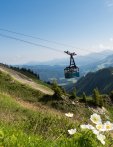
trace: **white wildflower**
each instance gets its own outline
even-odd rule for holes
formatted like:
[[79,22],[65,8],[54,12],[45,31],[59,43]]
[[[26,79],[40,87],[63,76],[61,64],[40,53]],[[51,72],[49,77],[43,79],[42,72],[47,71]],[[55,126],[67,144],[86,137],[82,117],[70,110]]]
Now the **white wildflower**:
[[110,131],[113,130],[113,123],[109,122],[111,121],[106,121],[108,122],[104,123],[105,129],[106,131]]
[[76,102],[72,101],[72,104],[75,105],[75,103]]
[[91,115],[90,119],[93,123],[97,124],[101,123],[101,119],[100,115],[99,115],[95,113],[92,115]]
[[88,129],[87,125],[80,125],[81,129]]
[[93,125],[88,124],[88,129],[93,130],[96,128],[92,126]]
[[73,113],[66,113],[64,114],[68,117],[73,117]]
[[86,126],[85,124],[80,126],[82,129],[90,129],[91,130],[95,129],[92,125],[88,124]]
[[96,125],[97,130],[102,131],[106,131],[105,126],[106,125],[104,125],[101,123]]
[[104,141],[106,137],[104,136],[106,135],[98,134],[97,135],[97,139],[104,145],[105,145],[105,141]]
[[68,130],[68,132],[71,136],[72,135],[76,133],[76,129],[77,128]]
[[98,135],[99,133],[99,131],[95,129],[92,130],[93,134]]

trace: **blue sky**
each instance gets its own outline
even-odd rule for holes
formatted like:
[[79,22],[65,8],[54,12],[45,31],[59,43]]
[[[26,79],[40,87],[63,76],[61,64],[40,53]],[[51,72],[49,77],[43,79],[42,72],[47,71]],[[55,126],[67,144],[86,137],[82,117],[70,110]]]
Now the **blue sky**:
[[83,55],[90,52],[94,52],[109,49],[113,50],[113,0],[0,0],[0,28],[1,28],[17,32],[42,38],[52,41],[55,41],[70,45],[75,47],[62,46],[51,42],[45,42],[40,40],[18,35],[13,34],[6,32],[0,30],[0,34],[3,34],[22,39],[29,41],[61,50],[62,52],[57,52],[44,48],[38,46],[34,46],[29,44],[6,38],[0,36],[0,62],[11,64],[20,64],[25,63],[31,61],[44,61],[54,59],[67,57],[63,52],[64,50],[76,51],[78,55]]

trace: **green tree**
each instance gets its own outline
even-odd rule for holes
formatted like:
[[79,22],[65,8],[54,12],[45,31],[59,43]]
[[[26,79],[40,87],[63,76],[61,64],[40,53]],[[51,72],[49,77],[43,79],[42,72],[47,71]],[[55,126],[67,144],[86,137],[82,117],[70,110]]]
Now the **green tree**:
[[61,99],[62,94],[63,94],[62,90],[58,85],[56,81],[53,81],[52,88],[54,91],[54,93],[53,98],[57,99]]
[[100,94],[97,88],[93,90],[93,94],[92,97],[95,105],[99,106],[99,100]]
[[86,104],[87,101],[85,92],[83,92],[82,98],[83,102],[85,102]]
[[100,95],[99,100],[99,105],[100,107],[104,106],[104,101],[102,95]]
[[70,96],[70,99],[75,99],[77,97],[76,94],[76,88],[74,88]]
[[95,105],[100,106],[102,107],[104,104],[103,98],[98,89],[97,88],[93,90],[93,96],[92,94],[93,101]]
[[113,102],[113,91],[111,91],[111,93],[109,95],[112,102]]

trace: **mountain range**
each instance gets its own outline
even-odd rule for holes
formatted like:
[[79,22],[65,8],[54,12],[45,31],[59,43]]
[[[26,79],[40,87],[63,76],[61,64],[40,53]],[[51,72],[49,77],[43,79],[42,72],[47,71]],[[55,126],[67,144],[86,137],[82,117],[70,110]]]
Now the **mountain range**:
[[113,54],[112,54],[108,56],[103,59],[100,59],[100,60],[93,63],[94,64],[90,63],[86,65],[84,66],[79,67],[81,68],[82,75],[83,74],[85,74],[91,71],[96,71],[100,69],[108,67],[112,67],[113,65]]
[[[59,84],[67,89],[71,88],[73,85],[79,78],[76,78],[68,80],[64,78],[64,68],[69,65],[69,58],[67,59],[61,59],[57,60],[57,59],[51,61],[43,62],[30,62],[24,65],[18,66],[21,67],[25,67],[25,68],[33,70],[36,73],[40,75],[40,79],[47,82],[48,81],[53,81],[51,80],[56,79],[58,83]],[[96,71],[102,68],[112,66],[113,60],[113,51],[109,50],[106,50],[99,53],[93,53],[83,56],[77,56],[75,57],[75,61],[80,70],[80,78],[85,75],[89,72],[94,71]]]
[[[75,56],[75,60],[77,65],[80,66],[84,66],[89,64],[90,63],[95,63],[96,60],[96,62],[102,60],[108,56],[112,54],[113,54],[113,51],[111,50],[105,50],[103,51],[98,53],[96,52],[91,53],[83,56],[84,55],[80,56],[80,55]],[[65,58],[59,59],[54,59],[49,61],[41,62],[32,61],[25,64],[26,65],[32,65],[30,66],[39,65],[47,65],[52,66],[57,65],[64,66],[69,65],[69,57]]]

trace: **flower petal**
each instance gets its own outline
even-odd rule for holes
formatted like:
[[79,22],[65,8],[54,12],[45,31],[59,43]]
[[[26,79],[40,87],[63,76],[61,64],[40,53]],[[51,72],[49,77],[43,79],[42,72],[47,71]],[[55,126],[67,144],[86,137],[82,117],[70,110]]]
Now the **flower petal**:
[[68,132],[71,136],[72,135],[76,133],[76,129],[77,128],[68,130]]

